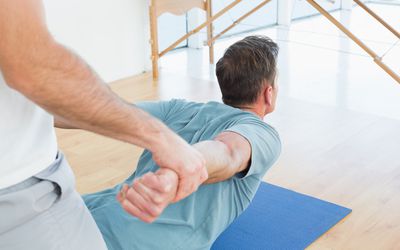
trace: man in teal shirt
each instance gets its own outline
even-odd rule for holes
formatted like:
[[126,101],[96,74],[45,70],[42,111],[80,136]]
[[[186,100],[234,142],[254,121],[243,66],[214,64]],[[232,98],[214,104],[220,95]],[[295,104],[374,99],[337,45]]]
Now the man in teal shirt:
[[[198,190],[179,202],[173,203],[178,185],[178,176],[171,170],[161,170],[153,160],[150,152],[145,150],[140,158],[136,171],[123,183],[113,188],[94,194],[86,195],[84,199],[103,235],[109,249],[209,249],[215,240],[250,204],[264,175],[277,159],[280,153],[281,145],[277,132],[263,121],[264,116],[274,110],[277,92],[277,88],[275,84],[276,70],[277,45],[267,37],[250,36],[230,46],[217,64],[216,70],[224,104],[216,102],[198,103],[177,100],[139,103],[137,106],[161,120],[172,130],[200,151],[206,160],[209,178]],[[127,201],[126,196],[138,202],[133,204]]]

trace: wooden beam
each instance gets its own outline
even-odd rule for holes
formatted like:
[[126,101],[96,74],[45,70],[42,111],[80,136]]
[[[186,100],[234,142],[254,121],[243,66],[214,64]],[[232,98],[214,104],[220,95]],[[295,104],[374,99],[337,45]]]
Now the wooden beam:
[[396,36],[400,39],[400,33],[391,26],[379,16],[369,8],[363,3],[359,0],[354,0],[354,2],[355,2],[368,13],[372,16],[384,26]]
[[311,5],[330,21],[343,32],[359,46],[367,53],[373,58],[374,62],[378,65],[384,70],[395,80],[400,84],[400,77],[384,63],[378,55],[366,45],[349,30],[337,20],[328,12],[317,3],[313,0],[307,0],[307,2]]
[[149,6],[150,26],[150,30],[151,36],[150,41],[152,54],[151,56],[153,75],[153,79],[158,79],[159,72],[158,63],[159,56],[158,39],[158,27],[156,11],[156,7],[153,3]]
[[236,20],[229,26],[221,32],[215,36],[210,40],[208,42],[209,46],[212,42],[213,43],[224,34],[233,28],[242,21],[246,18],[251,15],[258,10],[271,1],[272,0],[265,0],[248,12]]
[[191,9],[195,8],[199,8],[205,10],[206,8],[206,4],[204,0],[159,0],[155,1],[153,0],[152,4],[156,7],[156,11],[155,13],[157,17],[167,12],[176,15],[182,15],[184,14]]
[[200,25],[196,28],[190,31],[185,35],[180,38],[175,42],[167,48],[162,51],[159,55],[159,57],[161,57],[173,49],[177,46],[182,42],[186,40],[186,39],[194,34],[198,33],[201,30],[207,26],[211,24],[217,19],[231,9],[242,1],[243,0],[235,0],[227,6],[214,15],[205,22]]
[[[212,1],[210,0],[206,0],[206,9],[207,21],[212,18]],[[209,60],[210,64],[214,64],[214,43],[210,43],[208,44],[209,50]],[[207,40],[211,40],[213,37],[213,23],[210,23],[207,27]]]
[[375,60],[374,58],[374,62],[377,64],[383,69],[394,79],[400,84],[400,76],[396,73],[384,63],[383,62],[380,58],[376,58]]

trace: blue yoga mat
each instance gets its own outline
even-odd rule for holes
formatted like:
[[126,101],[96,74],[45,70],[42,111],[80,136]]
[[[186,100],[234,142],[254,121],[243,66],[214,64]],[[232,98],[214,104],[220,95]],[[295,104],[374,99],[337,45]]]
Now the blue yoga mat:
[[343,207],[270,184],[265,183],[261,183],[256,195],[248,209],[230,225],[230,227],[221,234],[213,245],[211,250],[220,250],[224,249],[235,250],[263,250],[291,250],[304,249],[317,239],[351,212],[350,209]]

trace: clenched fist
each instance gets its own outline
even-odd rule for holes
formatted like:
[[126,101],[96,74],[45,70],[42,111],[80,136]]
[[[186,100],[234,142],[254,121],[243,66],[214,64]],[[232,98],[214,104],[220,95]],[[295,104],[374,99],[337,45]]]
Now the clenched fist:
[[[177,172],[179,179],[179,184],[177,194],[173,202],[176,202],[188,196],[192,193],[196,191],[201,184],[208,179],[208,175],[204,159],[200,152],[192,146],[188,144],[182,139],[173,133],[172,138],[165,140],[160,140],[160,144],[153,151],[153,159],[160,168],[167,168]],[[163,145],[162,141],[166,142]]]
[[149,223],[153,222],[174,199],[175,198],[178,186],[178,175],[173,170],[167,169],[160,169],[155,173],[149,172],[134,181],[131,187],[125,184],[117,196],[118,201],[120,202],[125,211],[145,222]]

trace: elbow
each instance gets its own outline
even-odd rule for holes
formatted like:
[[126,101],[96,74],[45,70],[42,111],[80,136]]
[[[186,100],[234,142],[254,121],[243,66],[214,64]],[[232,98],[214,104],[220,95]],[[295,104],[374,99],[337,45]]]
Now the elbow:
[[236,174],[246,170],[249,166],[250,158],[247,154],[242,152],[238,149],[231,147],[227,146],[227,148],[229,152],[229,169],[231,173],[229,174],[232,176]]
[[25,93],[30,91],[29,90],[27,86],[24,86],[23,81],[21,80],[16,76],[5,75],[4,77],[5,83],[6,81],[7,86],[14,90],[15,90],[25,95],[27,94]]
[[7,60],[7,63],[2,63],[0,66],[2,75],[6,84],[11,88],[17,90],[19,89],[19,83],[21,82],[18,76],[16,68],[17,63],[15,58],[11,59],[13,60]]
[[21,51],[20,53],[8,54],[0,61],[0,65],[6,84],[11,88],[27,96],[28,96],[41,89],[42,85],[46,80],[46,71],[52,70],[56,65],[53,59],[57,56],[53,52],[57,44],[55,42],[46,40],[39,45],[32,48]]
[[8,86],[9,87],[25,95],[29,95],[30,92],[34,91],[35,87],[35,81],[32,73],[32,69],[29,69],[29,66],[26,65],[26,63],[21,63],[19,59],[15,58],[6,64],[8,65],[2,65],[2,73],[5,81]]
[[0,64],[1,72],[3,76],[4,80],[9,87],[19,92],[24,92],[29,86],[31,82],[33,68],[36,65],[32,63],[32,56],[28,55],[28,53],[22,51],[19,53],[2,53],[3,58],[0,58]]
[[233,148],[226,145],[226,152],[228,156],[228,162],[227,166],[228,166],[227,170],[229,177],[231,177],[237,173],[241,171],[242,171],[243,159],[239,153]]

